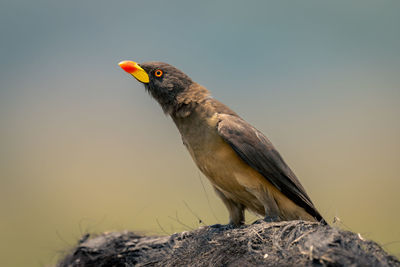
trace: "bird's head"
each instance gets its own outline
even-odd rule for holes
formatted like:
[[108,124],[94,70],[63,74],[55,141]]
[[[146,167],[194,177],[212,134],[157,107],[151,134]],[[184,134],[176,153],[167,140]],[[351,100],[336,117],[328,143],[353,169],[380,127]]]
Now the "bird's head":
[[132,61],[122,61],[118,65],[128,73],[135,77],[139,82],[143,83],[149,92],[159,103],[165,112],[168,113],[180,104],[182,97],[180,97],[190,89],[194,83],[187,75],[178,69],[166,63],[160,62],[147,62],[139,64]]

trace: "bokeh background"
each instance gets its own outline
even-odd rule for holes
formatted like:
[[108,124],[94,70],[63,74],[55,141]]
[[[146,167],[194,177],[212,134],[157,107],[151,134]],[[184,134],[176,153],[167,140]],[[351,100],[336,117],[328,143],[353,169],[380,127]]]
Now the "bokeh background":
[[[75,244],[83,233],[127,229],[147,234],[163,234],[195,228],[202,224],[227,223],[227,212],[187,153],[171,120],[162,114],[161,108],[147,94],[142,86],[118,67],[118,61],[129,59],[139,62],[157,60],[168,62],[183,70],[196,81],[210,89],[215,97],[227,104],[269,137],[298,176],[318,208],[330,223],[336,215],[341,220],[336,226],[360,233],[364,237],[377,241],[393,254],[400,256],[400,176],[400,2],[363,0],[347,1],[120,1],[86,0],[57,1],[0,0],[0,266],[40,266],[52,264]],[[257,218],[250,214],[249,221]]]

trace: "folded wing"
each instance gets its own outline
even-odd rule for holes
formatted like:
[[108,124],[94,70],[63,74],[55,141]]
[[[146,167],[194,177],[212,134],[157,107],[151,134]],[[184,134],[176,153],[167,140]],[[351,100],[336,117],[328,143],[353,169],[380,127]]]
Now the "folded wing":
[[324,221],[322,217],[316,209],[303,187],[295,175],[287,165],[269,140],[259,131],[238,116],[224,114],[220,114],[217,129],[220,136],[230,145],[243,161],[256,170],[286,196],[299,206],[303,208],[318,221]]

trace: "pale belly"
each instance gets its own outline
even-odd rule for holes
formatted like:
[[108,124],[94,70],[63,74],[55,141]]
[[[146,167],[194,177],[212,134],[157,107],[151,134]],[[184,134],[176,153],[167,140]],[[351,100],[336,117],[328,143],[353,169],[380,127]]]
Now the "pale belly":
[[264,208],[262,203],[258,199],[255,194],[255,192],[260,191],[263,186],[258,173],[240,159],[228,144],[221,139],[217,144],[211,145],[206,153],[200,152],[195,153],[191,152],[193,158],[199,168],[215,187],[219,189],[226,197],[244,205],[249,209],[259,214],[264,215]]

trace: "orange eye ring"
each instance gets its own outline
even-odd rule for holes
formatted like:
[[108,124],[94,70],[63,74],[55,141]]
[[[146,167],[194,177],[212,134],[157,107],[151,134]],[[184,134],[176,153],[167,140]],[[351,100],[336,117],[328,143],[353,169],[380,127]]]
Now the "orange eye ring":
[[163,75],[163,71],[159,69],[157,69],[154,73],[156,77],[161,77]]

